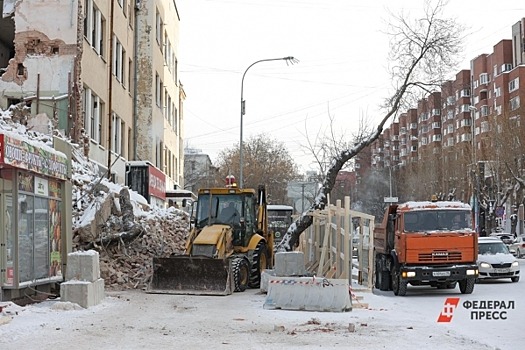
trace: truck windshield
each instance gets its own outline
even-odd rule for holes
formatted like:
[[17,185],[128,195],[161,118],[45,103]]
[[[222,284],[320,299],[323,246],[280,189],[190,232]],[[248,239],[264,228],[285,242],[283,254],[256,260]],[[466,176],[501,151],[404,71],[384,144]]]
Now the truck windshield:
[[404,213],[404,232],[417,232],[440,231],[457,231],[472,230],[472,225],[471,212],[468,210],[458,210],[445,209],[441,210],[423,210]]

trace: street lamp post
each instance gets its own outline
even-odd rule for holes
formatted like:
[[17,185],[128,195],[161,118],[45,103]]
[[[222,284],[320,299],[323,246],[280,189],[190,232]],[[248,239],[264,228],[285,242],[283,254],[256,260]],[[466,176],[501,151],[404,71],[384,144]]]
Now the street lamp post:
[[476,143],[475,128],[476,130],[475,123],[475,117],[477,109],[476,107],[471,105],[469,108],[471,115],[471,119],[472,157],[474,179],[473,190],[473,194],[474,214],[475,220],[474,224],[476,232],[479,233],[479,216],[478,195],[478,191],[479,179],[476,151],[477,144]]
[[245,102],[243,98],[243,93],[244,79],[246,74],[251,67],[258,63],[262,62],[283,60],[289,62],[293,64],[296,60],[293,56],[287,56],[287,57],[267,59],[258,60],[246,68],[242,77],[241,86],[241,104],[240,127],[240,140],[239,149],[240,165],[239,188],[243,188],[243,116],[245,113]]

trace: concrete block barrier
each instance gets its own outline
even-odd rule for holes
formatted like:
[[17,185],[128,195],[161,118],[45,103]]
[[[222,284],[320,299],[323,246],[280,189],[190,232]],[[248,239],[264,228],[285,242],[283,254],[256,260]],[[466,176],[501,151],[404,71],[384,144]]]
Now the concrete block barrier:
[[290,252],[279,252],[275,254],[275,264],[274,268],[277,276],[301,276],[305,274],[304,253],[297,251]]
[[61,283],[60,288],[61,301],[75,303],[85,308],[87,308],[99,304],[104,298],[104,280],[101,278],[94,282],[80,281],[74,280]]
[[301,310],[308,311],[343,312],[352,311],[352,304],[350,296],[349,281],[342,279],[331,279],[311,277],[273,277],[269,280],[267,296],[263,308],[268,309]]
[[72,252],[68,254],[68,260],[66,272],[66,280],[73,280],[93,282],[100,278],[99,255],[97,251],[91,250],[87,251]]

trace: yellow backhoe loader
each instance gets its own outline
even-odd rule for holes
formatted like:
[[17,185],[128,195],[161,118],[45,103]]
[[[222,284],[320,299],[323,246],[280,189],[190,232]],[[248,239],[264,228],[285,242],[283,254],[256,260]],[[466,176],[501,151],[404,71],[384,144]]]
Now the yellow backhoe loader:
[[236,292],[243,292],[247,287],[256,288],[260,286],[261,271],[273,267],[273,237],[268,232],[266,201],[266,191],[264,186],[259,186],[258,190],[250,189],[240,189],[233,185],[222,188],[199,189],[195,214],[192,213],[191,227],[184,254],[170,257],[153,259],[153,276],[147,292],[154,293],[182,294],[226,295]]

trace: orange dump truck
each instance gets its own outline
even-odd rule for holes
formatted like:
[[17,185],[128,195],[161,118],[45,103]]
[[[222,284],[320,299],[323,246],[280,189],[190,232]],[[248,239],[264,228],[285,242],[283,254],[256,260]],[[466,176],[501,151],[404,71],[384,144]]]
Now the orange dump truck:
[[414,286],[423,285],[428,285],[439,288],[455,289],[458,284],[462,294],[472,294],[478,273],[477,261],[477,235],[473,229],[473,217],[471,207],[461,202],[453,201],[423,201],[389,205],[379,227],[374,228],[375,264],[375,287],[383,291],[393,290],[395,295],[405,296],[409,284]]

